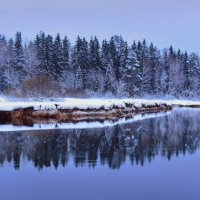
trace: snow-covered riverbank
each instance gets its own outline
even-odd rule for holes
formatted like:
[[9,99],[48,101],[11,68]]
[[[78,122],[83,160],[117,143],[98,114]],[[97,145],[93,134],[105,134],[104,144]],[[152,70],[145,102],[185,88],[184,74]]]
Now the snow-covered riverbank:
[[0,107],[0,124],[7,124],[11,123],[15,125],[21,125],[28,124],[30,125],[38,123],[48,123],[54,120],[54,122],[77,122],[87,120],[93,121],[97,120],[116,120],[122,117],[130,117],[134,114],[138,113],[137,114],[165,112],[172,109],[171,105],[158,100],[154,101],[150,100],[130,99],[114,99],[110,100],[100,99],[60,99],[56,101],[45,101],[41,102],[37,101],[8,101],[1,98]]
[[82,99],[64,98],[57,100],[50,101],[50,100],[41,102],[32,100],[11,101],[5,98],[0,98],[0,111],[11,111],[15,109],[22,109],[32,107],[36,110],[46,110],[67,109],[85,109],[83,110],[92,109],[98,109],[102,108],[107,109],[111,109],[116,107],[120,108],[124,108],[128,106],[128,105],[132,105],[136,108],[141,108],[145,106],[149,106],[160,105],[165,104],[171,106],[200,106],[200,101],[178,100],[159,100],[155,99],[151,100],[143,99]]
[[0,98],[0,124],[4,125],[0,126],[5,130],[12,129],[14,124],[14,129],[27,130],[27,126],[30,126],[30,129],[45,129],[73,127],[77,127],[77,123],[83,127],[106,126],[113,125],[117,120],[117,123],[126,119],[135,119],[136,115],[140,116],[137,114],[158,113],[166,112],[171,110],[175,107],[200,107],[200,102],[196,101],[176,100],[158,100],[136,99],[74,99],[70,98],[60,99],[53,101],[47,100],[42,102],[29,100],[17,101],[8,100],[4,98]]

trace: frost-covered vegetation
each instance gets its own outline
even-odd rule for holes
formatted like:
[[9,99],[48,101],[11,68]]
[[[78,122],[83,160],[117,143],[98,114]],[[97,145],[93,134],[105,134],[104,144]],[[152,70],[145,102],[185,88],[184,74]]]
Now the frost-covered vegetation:
[[38,34],[34,40],[24,44],[20,32],[18,32],[14,39],[9,39],[2,35],[0,37],[0,93],[13,96],[22,97],[56,97],[60,96],[77,97],[116,97],[120,98],[125,97],[157,96],[158,97],[169,96],[177,98],[182,97],[198,97],[200,94],[200,89],[199,85],[200,81],[200,60],[198,55],[194,53],[188,54],[187,52],[175,51],[172,47],[160,51],[153,44],[147,45],[146,41],[140,42],[135,41],[130,45],[120,36],[114,36],[109,40],[103,40],[101,43],[95,36],[88,41],[84,38],[78,37],[73,46],[67,37],[61,38],[59,34],[54,38],[42,32]]

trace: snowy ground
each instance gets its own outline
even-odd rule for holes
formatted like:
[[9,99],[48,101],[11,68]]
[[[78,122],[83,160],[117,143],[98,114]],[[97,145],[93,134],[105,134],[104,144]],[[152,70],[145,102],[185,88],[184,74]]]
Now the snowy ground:
[[11,101],[5,98],[0,98],[0,111],[10,111],[14,109],[21,108],[34,107],[35,110],[44,110],[48,109],[52,110],[56,109],[57,104],[59,109],[69,109],[78,108],[80,109],[95,108],[97,109],[103,106],[107,109],[111,108],[114,106],[125,107],[125,103],[131,103],[135,105],[137,108],[142,107],[142,104],[149,105],[162,104],[164,103],[170,105],[179,105],[181,106],[196,105],[200,106],[200,101],[178,100],[162,100],[154,99],[156,100],[138,99],[109,99],[111,100],[105,99],[80,99],[66,98],[58,99],[58,101],[34,101],[29,100],[23,101]]

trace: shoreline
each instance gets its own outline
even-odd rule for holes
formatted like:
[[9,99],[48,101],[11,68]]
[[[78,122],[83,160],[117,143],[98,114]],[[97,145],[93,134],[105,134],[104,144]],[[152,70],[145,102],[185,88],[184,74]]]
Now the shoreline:
[[54,122],[55,123],[63,123],[69,122],[74,123],[86,121],[100,121],[111,120],[116,121],[123,117],[130,118],[137,114],[142,114],[155,113],[166,112],[171,110],[176,107],[195,108],[200,108],[200,102],[196,101],[176,100],[158,100],[136,99],[73,99],[68,98],[66,99],[62,99],[59,101],[45,101],[47,102],[30,101],[22,102],[18,101],[14,102],[10,102],[5,100],[0,102],[0,124],[10,124],[19,126],[24,125],[33,126],[33,124],[46,124]]
[[107,109],[102,107],[94,109],[94,108],[81,109],[77,108],[67,109],[55,109],[35,110],[34,107],[20,108],[9,111],[0,111],[0,124],[26,125],[31,125],[35,123],[48,123],[53,121],[57,123],[68,122],[92,121],[115,120],[117,120],[123,117],[131,117],[135,114],[142,114],[153,113],[166,112],[172,110],[172,106],[166,104],[144,105],[141,107],[137,107],[133,104],[126,104],[126,107],[120,107],[116,106],[116,105],[112,108]]

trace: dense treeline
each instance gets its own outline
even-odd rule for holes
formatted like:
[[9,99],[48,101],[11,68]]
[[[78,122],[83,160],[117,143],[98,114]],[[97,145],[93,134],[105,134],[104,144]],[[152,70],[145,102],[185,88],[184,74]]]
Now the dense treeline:
[[92,37],[89,42],[84,38],[78,37],[73,46],[67,37],[61,38],[59,34],[54,38],[41,32],[37,35],[34,41],[31,41],[27,44],[23,44],[21,33],[17,32],[14,40],[4,38],[6,37],[0,34],[0,92],[4,94],[33,97],[70,96],[98,96],[135,97],[148,95],[152,96],[193,97],[198,97],[200,94],[199,79],[200,81],[200,59],[198,55],[194,53],[188,54],[187,52],[175,51],[172,46],[168,49],[161,51],[156,48],[153,44],[147,45],[146,41],[138,42],[134,41],[131,46],[120,36],[113,36],[108,40],[99,41],[96,37]]

